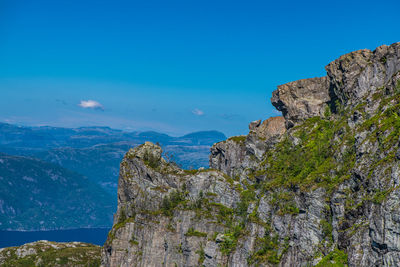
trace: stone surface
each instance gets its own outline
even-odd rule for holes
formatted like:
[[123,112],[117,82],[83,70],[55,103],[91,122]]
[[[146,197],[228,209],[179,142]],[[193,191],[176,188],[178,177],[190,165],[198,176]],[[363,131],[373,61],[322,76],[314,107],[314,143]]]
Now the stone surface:
[[322,77],[320,78],[315,78],[299,80],[278,86],[277,90],[273,92],[271,100],[272,104],[280,111],[281,111],[286,120],[286,124],[288,128],[292,127],[297,123],[314,116],[322,116],[327,106],[326,103],[330,101],[329,90],[329,81],[327,77]]
[[[102,266],[325,266],[330,263],[339,266],[400,266],[400,169],[399,165],[400,115],[400,78],[398,52],[399,44],[379,47],[375,51],[361,50],[346,55],[327,66],[328,76],[295,82],[280,87],[274,93],[273,102],[284,116],[250,123],[248,135],[232,137],[211,147],[210,169],[184,171],[162,159],[160,147],[148,143],[128,152],[121,164],[118,194],[118,208],[112,229],[102,252]],[[338,100],[340,105],[332,107],[332,100]]]
[[400,43],[395,43],[389,46],[383,45],[377,48],[373,51],[366,49],[355,51],[344,55],[326,66],[327,76],[319,78],[304,79],[281,85],[273,92],[271,100],[272,104],[281,112],[286,120],[286,127],[290,128],[308,118],[316,116],[324,116],[328,106],[334,112],[338,112],[339,107],[337,105],[349,107],[354,106],[365,101],[365,97],[370,96],[385,85],[396,75],[400,69]]
[[327,75],[334,91],[335,96],[345,105],[355,105],[361,102],[363,97],[374,92],[379,88],[385,85],[400,69],[400,43],[395,43],[390,46],[384,45],[379,47],[374,51],[366,49],[356,51],[342,56],[338,59],[332,62],[326,66]]

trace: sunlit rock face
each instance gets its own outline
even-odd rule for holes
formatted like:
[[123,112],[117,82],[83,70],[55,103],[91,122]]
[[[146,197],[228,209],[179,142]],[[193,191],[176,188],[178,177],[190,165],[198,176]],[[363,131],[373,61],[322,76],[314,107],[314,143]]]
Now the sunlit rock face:
[[314,116],[322,116],[328,102],[330,101],[329,90],[329,81],[327,77],[323,77],[321,78],[317,78],[305,79],[288,83],[283,85],[278,86],[278,90],[274,91],[271,100],[272,104],[280,111],[281,111],[286,120],[286,124],[288,128],[292,127],[297,123]]
[[281,86],[273,93],[272,102],[284,116],[249,123],[249,135],[232,137],[213,145],[210,156],[210,169],[183,170],[162,159],[160,147],[148,143],[128,152],[121,164],[118,194],[118,207],[113,226],[102,252],[102,266],[326,266],[333,264],[339,266],[400,266],[400,170],[399,165],[400,155],[400,98],[399,43],[388,46],[382,46],[373,51],[361,50],[343,56],[326,67],[328,73],[326,77],[302,80]]

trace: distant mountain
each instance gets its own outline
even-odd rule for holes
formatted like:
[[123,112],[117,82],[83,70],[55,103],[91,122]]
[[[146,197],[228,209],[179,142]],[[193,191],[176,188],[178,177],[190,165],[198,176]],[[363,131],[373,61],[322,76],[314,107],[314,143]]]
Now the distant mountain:
[[87,227],[108,227],[112,222],[112,215],[114,211],[114,202],[113,197],[104,191],[101,187],[79,174],[56,165],[33,158],[0,154],[0,229],[17,230],[21,229],[26,230],[51,229]]
[[[14,167],[11,169],[0,167],[0,182],[8,184],[7,190],[3,190],[0,196],[0,229],[10,228],[15,229],[39,229],[97,227],[106,221],[105,225],[111,225],[111,221],[105,218],[111,218],[116,206],[116,196],[119,171],[119,165],[125,153],[131,148],[148,141],[161,144],[167,159],[172,160],[185,169],[204,167],[208,167],[208,158],[211,145],[222,140],[226,139],[225,135],[216,131],[206,131],[193,133],[180,137],[173,137],[159,132],[126,132],[105,127],[84,127],[72,129],[53,127],[22,127],[4,123],[0,123],[0,152],[7,154],[1,157],[7,157]],[[20,212],[16,215],[10,209],[19,207],[19,211],[25,211],[27,206],[11,205],[21,192],[29,191],[32,185],[38,185],[20,177],[34,177],[38,180],[42,179],[47,180],[46,172],[50,169],[61,170],[68,179],[81,180],[87,186],[94,187],[88,198],[104,201],[104,206],[111,207],[104,210],[104,221],[98,219],[92,220],[71,222],[72,218],[64,218],[67,214],[57,214],[54,218],[44,216],[43,210],[54,210],[60,212],[58,208],[62,206],[62,197],[72,188],[66,188],[61,195],[45,190],[47,187],[46,182],[41,185],[41,210],[37,207],[30,207],[34,216],[42,216],[43,223],[34,225],[26,219],[25,213]],[[86,206],[80,206],[83,202],[69,200],[69,204],[76,205],[74,209],[78,212],[85,210]],[[28,174],[26,168],[16,168],[17,163],[22,166],[36,165]],[[35,198],[40,197],[32,193],[23,195]],[[2,208],[4,203],[8,203],[9,211]],[[111,196],[104,198],[105,193],[98,185],[99,185]],[[55,187],[63,187],[62,183],[54,183]],[[13,176],[19,177],[15,182]]]
[[185,135],[179,138],[180,142],[184,142],[197,145],[207,145],[212,146],[215,142],[216,144],[216,140],[222,141],[226,139],[226,137],[223,133],[216,131],[199,131],[201,132],[196,132]]
[[119,142],[129,142],[137,144],[147,141],[157,142],[163,145],[176,145],[180,144],[193,145],[211,145],[216,142],[226,139],[226,137],[223,133],[216,131],[204,131],[192,133],[181,137],[172,137],[166,134],[151,131],[145,132],[125,132],[120,130],[112,129],[108,127],[84,127],[71,129],[67,128],[51,127],[47,126],[41,127],[25,127],[13,125],[5,123],[0,123],[0,145],[1,151],[7,150],[14,151],[18,151],[18,153],[25,153],[42,151],[56,148],[65,147],[81,148],[94,146],[100,144],[107,144]]
[[[126,152],[131,148],[145,142],[145,141],[138,143],[122,142],[107,144],[101,144],[85,148],[77,148],[65,147],[53,149],[35,154],[36,157],[48,162],[54,163],[84,175],[93,181],[99,184],[110,193],[115,194],[117,189],[117,185],[119,170],[119,164]],[[208,167],[208,157],[210,149],[210,145],[186,145],[182,141],[182,145],[167,145],[163,147],[166,157],[186,169],[196,169],[200,167]]]
[[53,163],[82,174],[89,178],[90,180],[99,184],[110,193],[115,194],[117,189],[117,183],[119,171],[119,164],[125,153],[132,147],[136,146],[138,144],[127,142],[117,142],[119,143],[104,144],[100,144],[89,147],[81,148],[62,147],[41,152],[36,154],[37,157],[45,161]]

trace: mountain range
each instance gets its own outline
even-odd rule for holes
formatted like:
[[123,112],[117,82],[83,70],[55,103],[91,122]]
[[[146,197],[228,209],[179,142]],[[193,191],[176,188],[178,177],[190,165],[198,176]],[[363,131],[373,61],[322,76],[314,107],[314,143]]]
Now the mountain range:
[[[146,141],[151,141],[162,145],[165,150],[165,156],[175,161],[184,168],[208,167],[208,155],[211,145],[226,138],[224,134],[216,131],[208,131],[192,133],[181,137],[172,137],[165,134],[154,132],[126,132],[105,127],[60,128],[56,127],[24,127],[4,123],[0,123],[0,182],[2,187],[0,191],[0,230],[39,230],[96,227],[110,227],[112,223],[112,217],[116,207],[116,195],[120,161],[128,150]],[[90,213],[90,218],[84,215]]]

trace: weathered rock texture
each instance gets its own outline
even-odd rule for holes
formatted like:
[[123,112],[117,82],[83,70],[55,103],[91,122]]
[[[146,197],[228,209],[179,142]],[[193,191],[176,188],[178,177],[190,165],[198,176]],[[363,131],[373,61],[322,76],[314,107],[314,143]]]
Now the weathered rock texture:
[[210,163],[210,168],[219,170],[228,175],[235,178],[242,176],[243,179],[248,175],[247,171],[257,166],[263,158],[263,154],[276,143],[277,143],[286,131],[285,126],[285,120],[281,117],[273,117],[261,122],[262,120],[251,122],[249,126],[250,131],[247,136],[240,136],[232,137],[222,142],[217,143],[211,148]]
[[386,85],[386,84],[400,69],[400,43],[396,43],[390,46],[385,45],[378,47],[374,52],[366,49],[353,52],[345,55],[334,61],[326,66],[326,69],[330,82],[335,94],[343,105],[351,105],[358,104],[361,98],[376,91],[378,89]]
[[127,153],[121,165],[118,194],[118,210],[114,219],[114,224],[103,250],[102,266],[328,266],[333,263],[339,266],[400,266],[400,75],[399,42],[390,46],[381,46],[374,51],[362,50],[345,55],[328,65],[326,77],[299,81],[280,86],[273,94],[272,103],[283,112],[284,119],[279,117],[250,123],[248,135],[230,138],[212,146],[210,158],[211,169],[184,171],[161,158],[161,149],[151,143],[147,143]]
[[278,90],[274,91],[271,100],[272,104],[280,111],[281,111],[286,120],[288,129],[295,124],[308,118],[315,116],[321,116],[326,108],[327,104],[330,100],[329,91],[329,81],[327,77],[323,77],[321,78],[317,78],[305,79],[288,83],[283,85],[278,86]]

